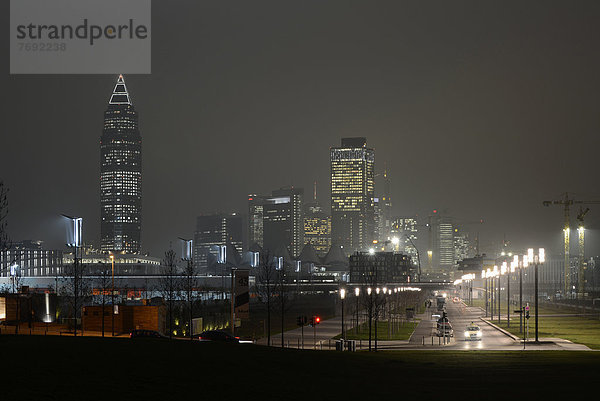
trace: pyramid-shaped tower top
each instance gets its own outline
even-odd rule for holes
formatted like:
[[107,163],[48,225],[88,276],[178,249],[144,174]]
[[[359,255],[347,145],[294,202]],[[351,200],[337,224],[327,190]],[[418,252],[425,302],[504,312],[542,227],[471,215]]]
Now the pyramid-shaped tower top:
[[122,74],[119,76],[116,84],[110,99],[109,104],[118,105],[125,104],[132,105],[129,94],[126,87],[124,79]]

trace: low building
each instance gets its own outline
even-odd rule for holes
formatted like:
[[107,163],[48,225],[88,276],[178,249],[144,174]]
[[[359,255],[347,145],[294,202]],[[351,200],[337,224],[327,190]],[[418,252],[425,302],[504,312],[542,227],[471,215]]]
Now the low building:
[[357,284],[369,284],[373,285],[380,284],[405,283],[412,281],[411,275],[413,275],[411,258],[405,254],[393,252],[382,252],[373,253],[365,252],[356,252],[350,256],[349,262],[350,282]]
[[[115,313],[114,317],[115,333],[120,334],[127,333],[135,329],[155,330],[163,334],[166,334],[166,308],[163,306],[139,305],[115,305]],[[102,316],[104,316],[104,331],[109,333],[112,329],[111,305],[104,305],[104,313],[101,305],[83,306],[82,321],[82,326],[84,331],[94,331],[98,332],[102,331]]]

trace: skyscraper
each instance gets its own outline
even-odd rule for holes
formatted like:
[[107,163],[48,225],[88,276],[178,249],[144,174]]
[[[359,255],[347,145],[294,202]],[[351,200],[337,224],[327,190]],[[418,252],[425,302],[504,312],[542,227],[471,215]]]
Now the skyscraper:
[[264,231],[263,226],[263,214],[266,197],[255,194],[250,194],[248,197],[248,243],[247,245],[249,248],[256,244],[263,248],[263,235]]
[[448,216],[444,216],[437,213],[433,216],[430,216],[430,224],[431,228],[430,233],[430,237],[432,256],[432,267],[435,272],[448,272],[453,268],[455,260],[454,239],[454,228],[453,219]]
[[304,245],[304,228],[302,212],[303,196],[303,189],[299,188],[283,188],[278,190],[272,191],[272,196],[266,198],[263,208],[263,239],[264,247],[271,252],[277,252],[282,247],[286,248],[291,254],[294,257],[299,255]]
[[371,246],[375,230],[374,211],[374,150],[367,148],[366,138],[342,138],[341,147],[330,148],[331,178],[332,243],[334,245],[340,245],[344,247],[347,253],[366,250]]
[[419,256],[416,246],[418,239],[418,225],[416,217],[394,217],[391,224],[390,236],[398,238],[397,244],[393,250],[402,252],[411,257],[412,263],[418,265],[421,254]]
[[314,203],[307,204],[304,211],[304,244],[310,243],[314,248],[317,253],[321,256],[325,256],[331,247],[331,217],[325,214],[317,203],[313,202]]
[[239,262],[239,257],[243,250],[243,242],[242,238],[243,228],[242,217],[234,213],[230,214],[217,214],[197,217],[196,230],[194,234],[193,248],[193,257],[194,265],[203,273],[208,272],[212,273],[216,263],[225,264],[227,263],[235,265]]
[[100,194],[101,212],[101,250],[105,252],[121,252],[131,254],[139,253],[141,246],[142,166],[141,145],[141,137],[138,126],[138,116],[133,106],[122,75],[120,75],[115,86],[109,102],[108,107],[104,114],[104,127],[101,139]]

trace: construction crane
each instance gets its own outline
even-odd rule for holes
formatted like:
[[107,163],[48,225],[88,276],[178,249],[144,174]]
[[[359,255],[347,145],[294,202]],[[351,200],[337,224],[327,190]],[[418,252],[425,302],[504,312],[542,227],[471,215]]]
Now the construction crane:
[[[571,285],[569,280],[570,260],[570,207],[575,204],[583,205],[592,204],[600,204],[600,201],[587,201],[575,200],[569,197],[569,193],[565,191],[563,199],[548,201],[543,201],[543,205],[547,207],[551,205],[559,205],[563,207],[564,215],[564,224],[563,228],[564,244],[564,293],[565,297],[569,293]],[[580,246],[579,255],[582,261],[584,253],[584,239],[581,238],[584,236],[584,229],[578,230],[580,237]],[[583,274],[580,272],[579,284],[581,284]],[[582,222],[583,224],[583,217],[587,211],[581,214]],[[582,286],[577,290],[582,291]],[[582,264],[580,261],[580,267]]]

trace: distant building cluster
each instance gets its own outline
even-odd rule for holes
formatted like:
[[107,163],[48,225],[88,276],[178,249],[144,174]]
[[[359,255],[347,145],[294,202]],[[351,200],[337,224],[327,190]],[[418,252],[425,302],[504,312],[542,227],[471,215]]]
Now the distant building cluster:
[[[316,183],[312,196],[306,200],[304,188],[288,187],[271,190],[270,194],[253,193],[247,196],[247,212],[205,214],[196,217],[191,249],[191,261],[200,273],[207,276],[226,274],[233,267],[257,267],[261,253],[269,253],[280,264],[293,268],[297,272],[317,275],[329,272],[348,281],[357,275],[356,264],[375,251],[378,260],[391,265],[386,277],[407,281],[412,271],[435,272],[449,272],[462,260],[474,255],[474,249],[468,235],[462,231],[452,218],[436,212],[426,219],[415,216],[392,216],[391,180],[385,167],[382,174],[376,174],[374,149],[369,147],[365,137],[341,138],[340,146],[331,146],[329,156],[331,193],[327,209],[317,200]],[[104,113],[104,126],[100,141],[100,249],[85,249],[81,257],[90,274],[98,274],[114,262],[118,275],[159,274],[160,260],[142,254],[142,140],[139,128],[138,117],[122,74],[117,80]],[[73,262],[73,252],[42,249],[41,243],[20,243],[0,255],[1,275],[6,277],[12,274],[34,277],[59,275],[64,264]],[[376,176],[381,184],[381,191],[376,192]],[[423,245],[425,237],[429,240],[427,246]]]

